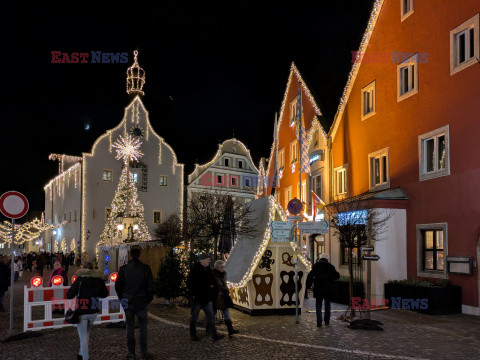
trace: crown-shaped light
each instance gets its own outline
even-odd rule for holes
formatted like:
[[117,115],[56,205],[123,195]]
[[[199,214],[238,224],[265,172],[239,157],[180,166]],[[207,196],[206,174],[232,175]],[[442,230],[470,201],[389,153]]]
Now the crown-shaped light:
[[144,95],[143,88],[145,81],[145,72],[139,65],[137,60],[138,52],[136,49],[134,52],[134,62],[132,66],[127,69],[127,94],[135,94]]

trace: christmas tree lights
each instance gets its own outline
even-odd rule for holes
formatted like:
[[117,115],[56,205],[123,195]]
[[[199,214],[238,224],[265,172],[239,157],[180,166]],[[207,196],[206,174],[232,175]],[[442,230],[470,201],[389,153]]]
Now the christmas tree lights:
[[[140,150],[141,142],[127,134],[124,137],[120,136],[119,140],[112,146],[116,148],[117,154],[116,159],[122,159],[124,164],[117,189],[114,196],[111,206],[111,211],[107,219],[103,233],[100,236],[101,241],[100,245],[112,245],[124,243],[123,232],[124,228],[128,226],[128,240],[133,242],[149,241],[150,237],[144,216],[144,209],[138,198],[136,183],[130,180],[130,174],[129,167],[130,161],[138,161],[143,155]],[[122,222],[128,219],[132,220],[132,223],[128,225]]]

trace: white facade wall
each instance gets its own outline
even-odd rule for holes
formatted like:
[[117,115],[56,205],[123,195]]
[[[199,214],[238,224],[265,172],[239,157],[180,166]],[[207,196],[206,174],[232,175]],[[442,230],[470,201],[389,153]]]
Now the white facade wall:
[[57,249],[61,249],[62,240],[65,239],[67,252],[74,250],[72,240],[75,244],[76,251],[81,241],[81,188],[82,164],[78,162],[63,172],[53,179],[44,187],[45,193],[45,211],[44,216],[46,224],[60,224],[64,221],[67,221],[63,226],[55,230],[49,230],[45,232],[44,239],[45,243],[43,248],[50,252],[55,250],[55,242],[57,245]]
[[[83,185],[84,197],[82,205],[83,211],[82,223],[83,247],[91,257],[95,255],[96,246],[104,229],[106,208],[110,208],[119,180],[122,168],[122,160],[115,160],[116,152],[112,146],[119,138],[127,133],[132,133],[133,129],[138,128],[143,130],[141,150],[144,155],[139,160],[148,167],[146,191],[138,191],[138,197],[144,208],[145,219],[151,235],[155,226],[153,217],[154,211],[161,211],[162,220],[173,213],[177,213],[182,218],[183,204],[183,164],[178,164],[176,156],[172,148],[159,136],[155,132],[150,123],[147,111],[138,95],[125,110],[124,118],[116,128],[109,130],[96,141],[92,148],[91,153],[83,153],[83,160],[84,167],[83,176]],[[112,171],[112,181],[102,181],[103,169]],[[138,180],[141,184],[143,175],[140,168],[131,168],[130,171],[138,173]],[[160,186],[160,176],[167,176],[167,186]]]

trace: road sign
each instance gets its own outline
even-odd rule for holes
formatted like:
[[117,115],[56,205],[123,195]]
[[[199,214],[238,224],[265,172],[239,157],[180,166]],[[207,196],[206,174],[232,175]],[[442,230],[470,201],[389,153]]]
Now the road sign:
[[301,221],[305,218],[302,216],[289,216],[288,219],[288,221]]
[[301,232],[309,234],[325,234],[327,233],[329,228],[329,224],[327,221],[323,220],[324,221],[312,222],[301,222],[298,224],[298,228],[299,228]]
[[282,238],[287,238],[291,237],[291,230],[286,229],[281,230],[277,229],[273,229],[271,233],[271,234],[273,237]]
[[374,251],[374,247],[369,245],[367,246],[363,246],[361,247],[361,251],[365,252],[369,252]]
[[379,255],[363,255],[362,258],[363,260],[372,261],[377,261],[381,258],[380,257]]
[[271,221],[271,229],[274,230],[278,229],[279,230],[291,230],[293,227],[293,223],[289,222],[281,221]]
[[300,213],[303,209],[303,205],[299,199],[295,198],[288,202],[287,208],[290,214],[296,215]]
[[16,191],[9,191],[5,193],[0,197],[0,212],[5,216],[11,219],[18,219],[24,216],[28,211],[29,206],[28,201],[24,195]]

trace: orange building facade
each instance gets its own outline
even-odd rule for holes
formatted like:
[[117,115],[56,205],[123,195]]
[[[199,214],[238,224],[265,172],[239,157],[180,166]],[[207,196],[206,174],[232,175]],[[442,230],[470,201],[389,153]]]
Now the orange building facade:
[[[288,202],[294,198],[301,199],[304,204],[304,216],[311,216],[312,190],[324,201],[328,202],[329,187],[328,174],[328,161],[327,130],[322,123],[322,112],[296,66],[292,63],[288,80],[278,119],[277,135],[278,139],[278,154],[279,186],[275,188],[275,199],[286,212]],[[294,122],[300,85],[302,88],[302,108],[308,146],[308,155],[311,173],[302,173],[300,183],[300,149]],[[316,259],[318,255],[325,250],[325,240],[323,234],[320,238],[314,239],[309,243],[305,238],[302,243],[304,252],[312,259]],[[274,164],[275,149],[273,144],[265,171],[266,179],[266,189],[261,195],[271,195],[272,187],[275,173]]]
[[[419,278],[434,281],[447,278],[453,285],[462,285],[462,312],[480,315],[478,263],[480,259],[480,127],[479,0],[449,1],[377,0],[358,54],[352,54],[353,67],[330,132],[332,161],[330,173],[332,201],[354,196],[395,190],[404,193],[408,200],[404,202],[405,221],[399,218],[392,232],[406,238],[406,274],[408,278]],[[287,121],[281,121],[279,148],[288,146],[288,141],[294,134],[287,125]],[[287,169],[281,182],[280,203],[285,204],[284,189],[298,173],[293,174]],[[292,85],[286,96],[288,101],[296,95],[296,85]],[[310,122],[313,114],[311,109],[305,120]],[[401,251],[397,254],[390,252],[389,257],[403,256]],[[375,266],[381,266],[382,258]]]

